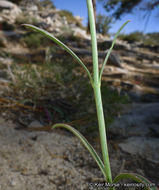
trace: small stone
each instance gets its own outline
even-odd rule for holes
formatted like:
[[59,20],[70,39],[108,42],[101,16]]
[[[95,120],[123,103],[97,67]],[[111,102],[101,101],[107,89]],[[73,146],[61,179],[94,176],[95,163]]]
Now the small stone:
[[33,121],[29,124],[29,127],[35,127],[36,128],[44,126],[39,122],[40,121],[35,120]]
[[123,151],[133,155],[138,155],[142,157],[142,158],[150,161],[156,164],[159,164],[159,154],[157,154],[157,152],[159,149],[159,140],[156,138],[137,137],[132,137],[130,138],[129,138],[125,141],[124,142],[119,144],[119,146]]
[[10,183],[11,186],[13,187],[17,185],[17,184],[15,180],[11,180]]

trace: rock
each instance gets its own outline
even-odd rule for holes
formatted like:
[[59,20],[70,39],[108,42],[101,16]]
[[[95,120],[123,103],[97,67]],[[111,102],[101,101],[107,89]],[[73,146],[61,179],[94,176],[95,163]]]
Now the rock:
[[27,11],[28,11],[31,12],[29,11],[33,12],[37,12],[38,11],[38,7],[36,5],[32,5],[27,7]]
[[[159,122],[158,118],[159,114],[159,103],[150,103],[148,104],[144,104],[142,107],[142,104],[138,104],[140,105],[139,107],[135,108],[130,112],[123,115],[115,119],[115,121],[108,129],[109,131],[115,135],[121,136],[122,137],[127,138],[131,136],[154,136],[158,134],[159,137],[158,126],[159,128]],[[152,131],[154,131],[153,133],[152,135]]]
[[0,57],[0,63],[6,65],[11,65],[13,62],[11,58],[6,58]]
[[109,57],[108,64],[118,67],[122,67],[121,62],[121,61],[118,54],[114,51],[112,51]]
[[77,37],[86,39],[90,39],[90,35],[87,35],[85,30],[79,29],[81,28],[75,27],[77,28],[73,28],[73,35]]
[[129,92],[130,97],[134,99],[132,100],[139,101],[140,101],[142,96],[144,95],[143,88],[138,85],[132,84],[131,83],[132,87],[131,90]]
[[82,25],[83,18],[79,16],[74,16],[78,23],[80,23]]
[[42,23],[40,24],[47,25],[47,27],[43,29],[48,29],[46,30],[51,32],[58,28],[59,29],[64,26],[66,26],[62,23],[66,21],[62,18],[60,16],[57,12],[59,11],[51,10],[45,13],[41,13],[41,19],[44,20],[40,22]]
[[64,15],[61,20],[62,24],[64,25],[68,25],[68,22],[66,17]]
[[[4,21],[3,20],[3,19],[0,15],[0,22]],[[1,26],[0,29],[1,31]]]
[[47,24],[48,23],[43,21],[41,22],[40,22],[36,25],[39,27],[45,30],[50,31],[48,28],[51,26]]
[[118,40],[117,38],[115,45],[115,49],[117,50],[118,48],[118,50],[122,49],[127,50],[131,50],[132,48],[132,46],[128,43],[124,41]]
[[[109,57],[107,65],[111,65],[122,68],[122,64],[120,60],[119,55],[114,51],[112,51]],[[72,47],[72,50],[79,55],[86,56],[91,56],[92,54],[93,53],[89,50],[82,48],[76,48]],[[106,52],[101,51],[98,53],[99,57],[105,58],[106,54]]]
[[[130,44],[127,43],[119,40],[117,40],[115,44],[113,49],[116,50],[131,50],[131,48]],[[105,50],[109,49],[111,47],[112,43],[113,40],[109,38],[106,36],[102,38],[105,40],[103,41],[104,40],[99,40],[101,41],[99,45],[100,49]]]
[[[118,53],[116,51],[112,51],[110,54],[107,64],[107,65],[111,65],[122,68],[122,64]],[[107,52],[108,54],[108,49],[107,51],[101,52],[98,53],[99,56],[103,57],[104,60],[106,56]]]
[[101,33],[97,33],[96,35],[98,40],[98,42],[102,43],[104,41],[109,41],[110,39],[110,37],[106,35],[102,35]]
[[[61,20],[60,21],[60,16],[57,14],[55,14],[52,20],[52,25],[51,26],[53,29],[57,27],[59,28],[63,26]],[[51,18],[51,17],[50,16],[50,18]]]
[[46,24],[51,25],[52,25],[52,21],[51,17],[47,17],[45,21],[46,21]]
[[22,13],[21,9],[15,4],[8,1],[1,0],[0,3],[0,10],[2,10],[2,13],[1,11],[0,16],[4,19],[2,20],[8,21],[8,22],[13,24],[14,23],[16,18]]
[[159,154],[157,154],[157,153],[159,149],[159,138],[154,138],[136,137],[132,137],[121,143],[120,142],[119,146],[123,151],[133,155],[137,155],[142,157],[142,158],[152,162],[156,164],[159,164]]
[[33,121],[27,126],[33,128],[31,127],[35,128],[38,128],[43,126],[39,121],[35,120]]
[[[112,78],[119,77],[117,78],[121,78],[128,73],[127,72],[125,69],[117,67],[111,66],[110,67],[108,63],[108,67],[107,65],[104,69],[104,73],[103,76],[111,76]],[[121,85],[122,87],[124,82],[120,82],[119,81],[119,85],[121,83]],[[129,83],[128,85],[133,85]],[[112,80],[114,81],[113,78]]]
[[1,10],[6,9],[13,9],[15,6],[16,5],[11,2],[5,0],[1,0],[0,3],[0,8]]
[[133,87],[128,93],[133,100],[137,102],[154,102],[158,101],[159,93],[159,89],[154,87],[150,87],[142,86],[135,84],[134,83]]
[[[3,48],[7,46],[7,42],[6,37],[5,39],[3,34],[2,36],[0,31],[0,48]],[[1,60],[1,56],[0,58]]]

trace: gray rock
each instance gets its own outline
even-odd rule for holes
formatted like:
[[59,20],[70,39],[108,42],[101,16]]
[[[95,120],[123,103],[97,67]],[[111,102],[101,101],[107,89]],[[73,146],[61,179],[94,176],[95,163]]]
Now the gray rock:
[[144,96],[143,88],[140,86],[135,84],[131,84],[132,86],[131,90],[129,92],[130,97],[134,99],[132,100],[139,101],[140,101],[142,97],[143,96]]
[[0,3],[0,7],[1,11],[3,9],[13,9],[15,6],[15,4],[11,2],[5,0],[1,0]]
[[110,60],[110,65],[112,65],[118,67],[122,67],[121,62],[121,61],[118,54],[116,52],[112,51],[109,58],[108,63],[108,65]]
[[158,152],[159,148],[159,138],[154,138],[136,137],[132,137],[121,143],[120,142],[119,146],[123,151],[133,155],[138,155],[142,157],[142,158],[157,164],[159,164],[159,156]]
[[28,127],[34,127],[34,128],[38,127],[38,128],[43,126],[39,121],[35,120],[31,122]]
[[121,116],[121,117],[116,118],[115,121],[108,129],[111,133],[115,134],[122,137],[127,138],[131,136],[157,136],[159,125],[159,119],[158,121],[159,115],[159,103],[151,103],[149,104],[141,105],[141,107],[135,108],[130,112]]
[[[120,49],[125,50],[130,50],[131,48],[130,44],[127,43],[119,40],[117,40],[113,49],[116,50],[122,50]],[[112,43],[113,40],[109,38],[105,37],[102,38],[105,39],[102,43],[103,45],[102,44],[103,51],[105,48],[105,50],[111,47]]]
[[0,63],[6,65],[11,65],[13,62],[11,58],[6,58],[0,57]]
[[0,10],[2,10],[0,14],[0,15],[2,18],[2,19],[6,21],[6,20],[10,22],[8,23],[14,23],[16,18],[22,13],[21,9],[15,4],[8,1],[5,1],[1,0],[0,3]]
[[64,15],[61,20],[62,24],[67,25],[68,25],[68,22],[66,17]]
[[28,11],[37,12],[38,11],[38,7],[35,5],[30,5],[32,6],[28,6],[27,9]]
[[73,27],[73,34],[74,36],[86,39],[90,39],[90,35],[87,35],[85,30],[80,29],[79,27],[75,27],[74,29]]

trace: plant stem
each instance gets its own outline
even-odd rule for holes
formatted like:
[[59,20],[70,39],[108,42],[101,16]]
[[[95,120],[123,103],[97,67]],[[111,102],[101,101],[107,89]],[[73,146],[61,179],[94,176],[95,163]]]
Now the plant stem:
[[[94,94],[96,105],[98,122],[99,126],[100,139],[101,145],[102,153],[104,164],[106,176],[106,182],[110,183],[111,185],[112,181],[112,177],[111,172],[109,159],[107,142],[106,133],[104,116],[103,109],[101,94],[101,90],[100,85],[101,87],[101,82],[99,77],[98,58],[97,42],[96,35],[95,21],[93,8],[92,1],[93,0],[87,0],[87,4],[89,17],[90,28],[91,36],[92,48],[93,66],[93,84]],[[114,190],[113,186],[108,189],[113,190]]]
[[105,125],[105,123],[103,109],[102,103],[101,92],[100,85],[96,85],[98,86],[94,86],[94,93],[96,105],[98,121],[99,126],[100,140],[102,152],[103,159],[105,168],[105,172],[107,177],[106,181],[109,183],[112,183],[112,179],[110,166],[108,150],[107,141]]

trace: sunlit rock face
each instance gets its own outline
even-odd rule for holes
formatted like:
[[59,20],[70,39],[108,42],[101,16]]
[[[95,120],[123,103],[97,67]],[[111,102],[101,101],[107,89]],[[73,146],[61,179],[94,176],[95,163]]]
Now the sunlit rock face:
[[15,4],[11,2],[2,0],[1,2],[0,0],[0,13],[1,11],[0,16],[0,20],[4,20],[10,22],[10,23],[14,23],[16,18],[22,13],[21,9]]

